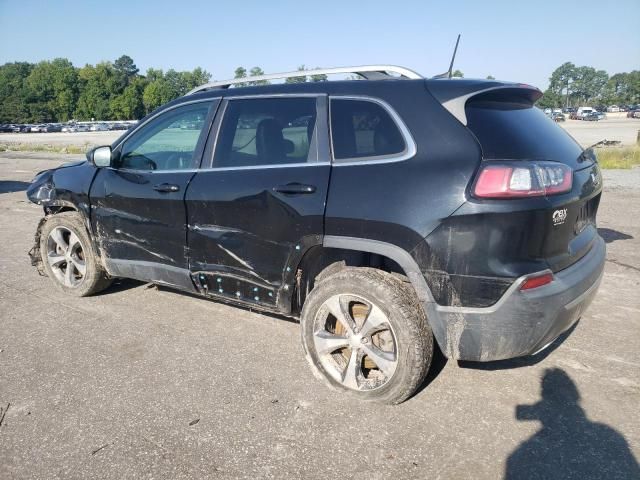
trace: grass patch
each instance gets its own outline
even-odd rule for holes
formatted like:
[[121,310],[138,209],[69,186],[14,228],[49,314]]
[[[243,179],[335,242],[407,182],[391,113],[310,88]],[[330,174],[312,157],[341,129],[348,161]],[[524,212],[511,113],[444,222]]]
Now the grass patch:
[[41,152],[57,154],[84,154],[94,146],[92,144],[86,143],[83,145],[55,145],[47,144],[25,143],[5,143],[0,145],[0,152],[10,151],[21,152]]
[[596,150],[599,164],[602,169],[629,169],[635,166],[640,166],[640,146],[636,146],[634,147],[612,148],[600,148]]

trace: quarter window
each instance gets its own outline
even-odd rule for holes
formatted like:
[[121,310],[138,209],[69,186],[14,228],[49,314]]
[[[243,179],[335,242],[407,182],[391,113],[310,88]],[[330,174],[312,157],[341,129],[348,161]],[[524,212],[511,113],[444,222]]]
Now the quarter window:
[[316,107],[316,99],[312,97],[300,98],[268,98],[236,99],[230,100],[225,110],[214,157],[214,167],[266,166],[316,161],[315,147]]
[[196,167],[197,160],[193,157],[200,137],[206,131],[204,127],[211,102],[200,102],[175,108],[164,113],[144,126],[124,143],[120,156],[119,167],[140,170],[160,170],[187,169]]
[[365,100],[343,99],[331,99],[331,131],[333,146],[334,160],[384,158],[402,153],[407,149],[405,140],[396,123],[384,107],[377,103]]

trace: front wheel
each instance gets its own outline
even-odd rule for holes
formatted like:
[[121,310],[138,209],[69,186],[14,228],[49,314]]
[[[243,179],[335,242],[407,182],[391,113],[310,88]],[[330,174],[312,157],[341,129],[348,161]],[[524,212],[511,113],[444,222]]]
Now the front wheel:
[[81,216],[75,212],[63,212],[50,217],[43,226],[40,237],[40,251],[45,271],[57,287],[67,293],[81,297],[91,295],[107,288],[111,283],[98,260]]
[[302,340],[307,358],[315,374],[323,379],[330,387],[361,399],[391,404],[400,403],[412,395],[424,380],[431,362],[433,351],[433,336],[423,309],[410,285],[396,276],[371,268],[345,268],[321,280],[310,293],[305,302],[301,317]]

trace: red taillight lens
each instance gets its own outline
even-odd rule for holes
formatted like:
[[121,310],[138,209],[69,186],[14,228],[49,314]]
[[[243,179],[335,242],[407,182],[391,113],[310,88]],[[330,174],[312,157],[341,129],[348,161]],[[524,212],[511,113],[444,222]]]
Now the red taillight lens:
[[520,287],[520,291],[528,290],[540,287],[548,284],[553,281],[553,273],[547,273],[537,276],[531,277],[525,280]]
[[566,165],[553,162],[514,162],[510,163],[488,164],[483,166],[474,185],[473,192],[476,197],[485,198],[519,198],[533,196],[551,195],[570,191],[572,186],[573,170]]

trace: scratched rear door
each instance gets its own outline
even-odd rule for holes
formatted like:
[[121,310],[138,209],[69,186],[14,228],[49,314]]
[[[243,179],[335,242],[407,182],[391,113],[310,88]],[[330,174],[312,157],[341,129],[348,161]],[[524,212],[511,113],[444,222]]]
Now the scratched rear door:
[[196,284],[204,293],[286,310],[286,293],[292,291],[297,263],[309,248],[322,242],[324,213],[330,169],[325,95],[267,96],[237,97],[223,101],[205,155],[210,154],[210,167],[199,171],[188,188],[186,198],[190,268]]

